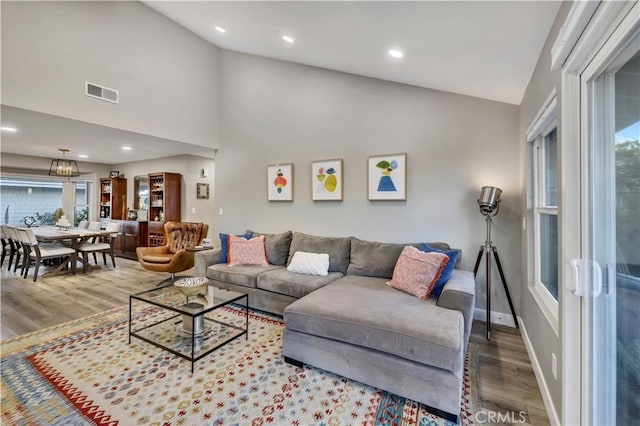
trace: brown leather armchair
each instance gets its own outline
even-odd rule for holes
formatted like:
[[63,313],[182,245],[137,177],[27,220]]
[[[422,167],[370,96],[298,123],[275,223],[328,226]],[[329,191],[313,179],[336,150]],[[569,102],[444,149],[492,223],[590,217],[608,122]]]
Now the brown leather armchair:
[[198,246],[207,235],[208,231],[208,225],[203,223],[181,222],[169,221],[164,224],[164,229],[167,242],[165,246],[153,247],[138,247],[136,250],[137,257],[139,262],[145,269],[158,272],[168,272],[172,275],[167,279],[175,280],[175,274],[194,267],[194,252],[186,251],[186,247]]

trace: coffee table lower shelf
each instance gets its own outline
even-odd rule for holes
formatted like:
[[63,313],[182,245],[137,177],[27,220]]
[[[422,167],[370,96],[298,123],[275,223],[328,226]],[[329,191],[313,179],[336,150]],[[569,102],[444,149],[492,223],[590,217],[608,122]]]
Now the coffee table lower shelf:
[[[230,342],[244,335],[248,341],[248,294],[241,297],[245,298],[243,327],[217,319],[210,316],[215,315],[216,311],[201,312],[192,315],[182,312],[178,314],[169,316],[135,330],[133,329],[132,308],[132,300],[130,300],[129,336],[128,340],[131,344],[131,337],[135,337],[191,362],[191,370],[193,374],[195,362]],[[176,310],[168,306],[164,306],[146,301],[141,301],[160,307],[169,312]],[[187,331],[184,330],[183,321],[190,321],[187,325]],[[190,333],[189,330],[199,330],[195,333]],[[202,321],[199,328],[198,321]]]

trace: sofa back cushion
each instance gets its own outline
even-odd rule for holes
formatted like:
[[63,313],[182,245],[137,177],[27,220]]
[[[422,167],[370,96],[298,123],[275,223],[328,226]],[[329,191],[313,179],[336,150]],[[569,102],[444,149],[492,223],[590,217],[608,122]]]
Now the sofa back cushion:
[[336,237],[326,237],[310,235],[294,231],[290,247],[288,263],[290,263],[296,251],[301,251],[315,253],[329,253],[329,272],[337,272],[346,273],[349,263],[350,243],[351,237],[342,238]]
[[354,275],[388,278],[392,277],[395,265],[403,249],[406,244],[385,243],[365,241],[355,238],[353,238],[351,242],[350,263],[347,270],[347,274]]
[[[404,247],[408,245],[418,247],[420,243],[407,244],[393,243],[385,243],[369,241],[364,241],[353,237],[351,241],[350,262],[346,274],[353,275],[387,278],[392,278],[394,269],[398,259]],[[442,250],[447,250],[450,248],[448,244],[439,242],[426,243],[432,247]]]
[[292,232],[288,231],[277,234],[272,234],[260,233],[247,230],[246,233],[254,236],[265,236],[265,245],[267,257],[270,264],[279,266],[283,266],[287,265],[289,254],[290,245],[292,237]]

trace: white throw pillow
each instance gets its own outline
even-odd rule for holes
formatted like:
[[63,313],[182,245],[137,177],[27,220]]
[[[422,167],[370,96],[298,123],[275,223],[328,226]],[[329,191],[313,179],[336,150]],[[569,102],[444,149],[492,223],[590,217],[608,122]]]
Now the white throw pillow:
[[300,251],[295,252],[291,261],[287,268],[288,271],[312,275],[327,276],[329,267],[329,255],[326,253],[312,253]]

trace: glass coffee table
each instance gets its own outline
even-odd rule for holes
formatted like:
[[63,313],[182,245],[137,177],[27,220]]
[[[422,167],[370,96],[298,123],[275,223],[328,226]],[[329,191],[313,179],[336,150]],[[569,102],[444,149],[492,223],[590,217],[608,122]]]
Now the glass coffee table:
[[193,374],[195,362],[222,346],[243,335],[248,339],[249,316],[248,311],[248,294],[222,289],[209,285],[205,295],[187,297],[173,285],[169,285],[130,295],[129,336],[129,344],[132,336],[166,350],[191,362],[191,370]]

